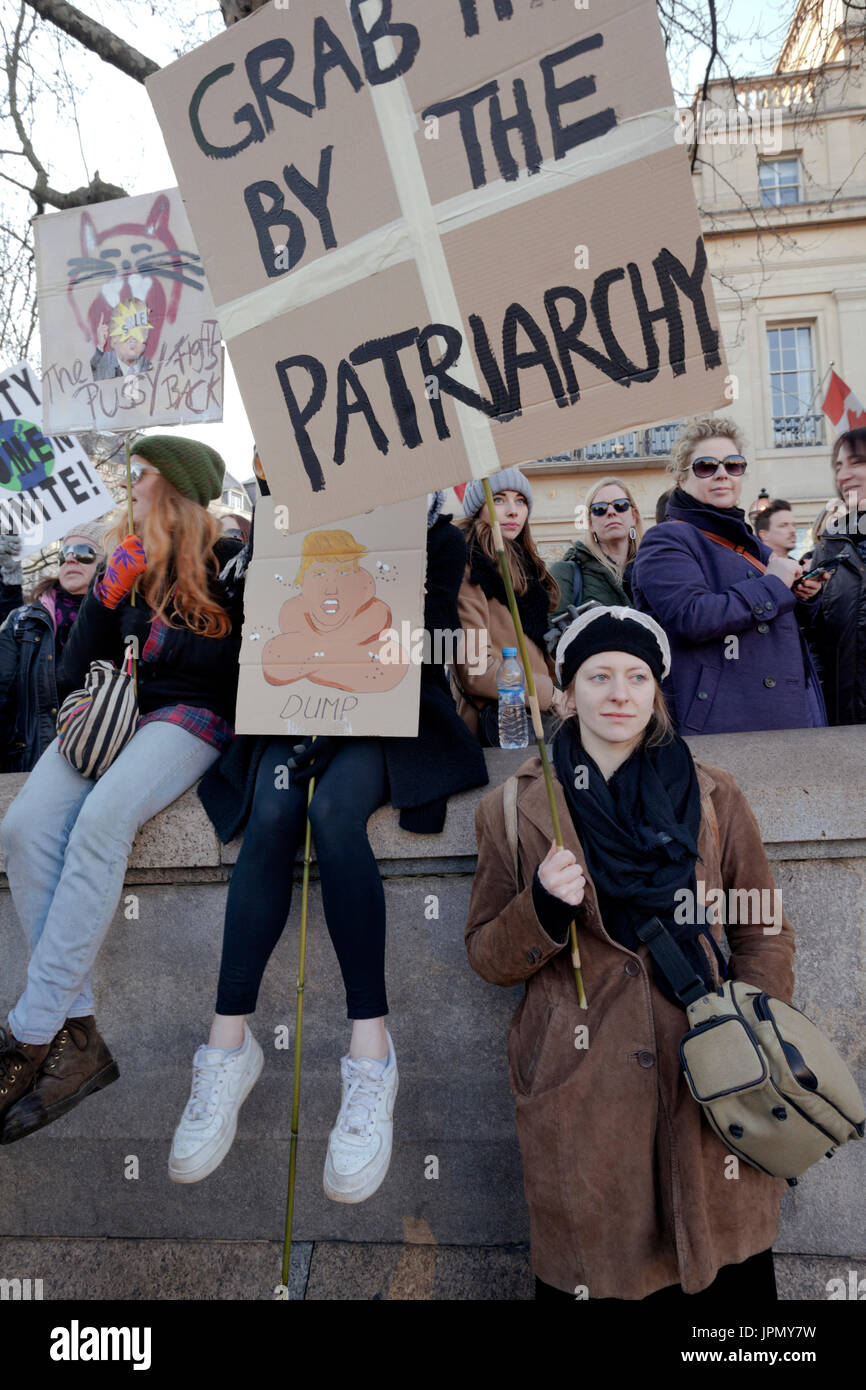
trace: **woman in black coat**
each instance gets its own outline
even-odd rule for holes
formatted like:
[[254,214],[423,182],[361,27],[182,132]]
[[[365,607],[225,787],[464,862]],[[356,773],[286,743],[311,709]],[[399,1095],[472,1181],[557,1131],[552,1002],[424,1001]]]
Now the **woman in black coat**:
[[0,725],[2,729],[2,771],[29,772],[55,737],[59,700],[57,688],[57,666],[85,594],[103,555],[102,526],[87,522],[67,533],[61,544],[58,577],[44,580],[34,589],[31,602],[11,610],[0,631]]
[[[300,744],[288,737],[239,737],[199,786],[199,795],[222,840],[227,841],[246,823],[244,841],[229,887],[216,1011],[208,1044],[195,1052],[192,1094],[175,1133],[169,1164],[170,1177],[185,1184],[200,1181],[219,1165],[233,1142],[239,1108],[260,1073],[263,1056],[247,1025],[268,960],[284,928],[291,903],[294,860],[306,829],[308,777],[317,778],[309,813],[321,880],[324,913],[346,987],[347,1013],[353,1024],[349,1053],[342,1058],[343,1103],[329,1141],[324,1177],[325,1193],[336,1202],[362,1202],[378,1188],[388,1171],[392,1145],[392,1112],[397,1086],[396,1057],[384,1020],[388,1012],[384,970],[385,895],[366,827],[371,812],[389,802],[400,811],[400,827],[422,834],[442,831],[448,796],[488,782],[482,750],[455,711],[442,667],[431,660],[422,666],[419,729],[417,738],[320,738]],[[428,634],[460,632],[456,599],[467,561],[462,534],[441,514],[442,493],[433,495],[428,514],[425,624]]]
[[[137,637],[138,718],[133,734],[98,778],[88,777],[68,762],[57,738],[45,750],[5,816],[0,833],[13,902],[30,947],[27,983],[9,1015],[9,1032],[0,1029],[0,1143],[7,1145],[33,1133],[118,1078],[118,1068],[95,1022],[94,965],[121,896],[129,854],[138,829],[197,782],[231,740],[238,671],[240,596],[229,596],[217,575],[240,546],[221,537],[206,504],[220,495],[226,466],[213,448],[186,437],[155,435],[136,441],[132,451],[130,499],[134,533],[120,539],[103,572],[89,586],[64,648],[57,676],[59,696],[80,689],[93,661],[121,661],[126,636]],[[131,590],[138,581],[137,603],[131,604]]]
[[848,505],[847,514],[834,517],[827,525],[814,550],[809,566],[815,568],[832,560],[837,562],[823,589],[819,610],[808,634],[820,666],[829,721],[833,726],[866,723],[866,427],[845,432],[836,440],[833,451],[833,464],[838,494]]

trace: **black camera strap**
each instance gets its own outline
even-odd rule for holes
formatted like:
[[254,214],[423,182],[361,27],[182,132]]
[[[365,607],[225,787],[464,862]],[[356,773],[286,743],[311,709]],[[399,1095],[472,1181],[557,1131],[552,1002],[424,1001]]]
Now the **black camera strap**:
[[[705,981],[698,976],[674,938],[658,917],[654,917],[636,929],[636,934],[647,946],[655,964],[661,971],[684,1008],[710,992]],[[710,938],[723,969],[726,974],[724,958],[719,951],[715,941]]]

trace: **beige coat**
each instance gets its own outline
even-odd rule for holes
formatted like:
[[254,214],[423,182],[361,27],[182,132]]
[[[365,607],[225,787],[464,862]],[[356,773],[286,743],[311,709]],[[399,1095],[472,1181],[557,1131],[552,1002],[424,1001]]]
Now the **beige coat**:
[[[472,632],[478,661],[470,663],[455,662],[455,673],[464,696],[456,692],[457,711],[474,734],[478,732],[478,710],[470,701],[495,703],[498,699],[497,672],[503,647],[517,645],[514,624],[508,607],[494,598],[488,598],[480,586],[469,580],[470,567],[468,565],[458,596],[458,612],[464,633]],[[550,708],[554,690],[552,659],[527,636],[526,642],[541,712]]]
[[[589,1298],[641,1299],[660,1287],[680,1283],[688,1294],[709,1286],[719,1268],[771,1247],[777,1235],[779,1202],[786,1184],[740,1162],[738,1173],[689,1092],[679,1064],[677,1045],[688,1026],[685,1013],[666,999],[653,983],[646,946],[634,954],[607,936],[562,789],[554,782],[564,841],[587,874],[586,894],[576,917],[589,1009],[579,1010],[569,951],[547,936],[535,913],[529,885],[517,891],[504,820],[502,786],[485,795],[477,810],[478,867],[474,879],[466,935],[470,964],[485,980],[508,987],[525,980],[528,988],[509,1026],[508,1054],[531,1225],[532,1266],[538,1277],[563,1291],[586,1285]],[[707,888],[775,888],[756,820],[730,773],[698,763],[703,808],[697,874]],[[732,974],[790,1003],[793,987],[794,932],[784,916],[780,931],[770,935],[759,925],[728,926]],[[522,883],[528,885],[551,844],[552,824],[538,757],[518,769],[518,821]],[[707,815],[706,798],[712,798],[720,835],[720,855]],[[588,1047],[577,1047],[579,1024],[588,1026]]]

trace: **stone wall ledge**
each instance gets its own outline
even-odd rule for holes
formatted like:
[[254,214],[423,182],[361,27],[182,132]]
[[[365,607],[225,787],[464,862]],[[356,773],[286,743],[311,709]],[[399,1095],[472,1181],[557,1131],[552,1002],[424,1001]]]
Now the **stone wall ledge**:
[[[754,809],[769,857],[775,860],[863,857],[866,851],[866,725],[841,728],[707,736],[687,739],[696,758],[731,771]],[[194,788],[145,825],[137,836],[129,863],[128,882],[189,882],[225,879],[227,869],[236,862],[242,839],[221,846]],[[474,811],[484,789],[452,797],[442,835],[418,835],[400,830],[397,813],[387,806],[370,819],[370,842],[385,873],[401,875],[466,872],[475,853]],[[492,750],[486,754],[491,786],[499,785],[532,754],[532,747],[526,753]],[[26,780],[24,773],[0,775],[0,818]],[[223,871],[199,876],[204,869]]]

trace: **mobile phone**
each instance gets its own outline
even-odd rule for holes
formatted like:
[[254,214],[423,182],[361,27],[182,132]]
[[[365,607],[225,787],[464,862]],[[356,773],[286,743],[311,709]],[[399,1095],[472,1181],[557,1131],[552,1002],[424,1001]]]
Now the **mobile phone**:
[[818,567],[810,570],[799,577],[796,584],[808,579],[813,578],[825,571],[831,571],[841,562],[844,557],[840,555],[829,559]]

